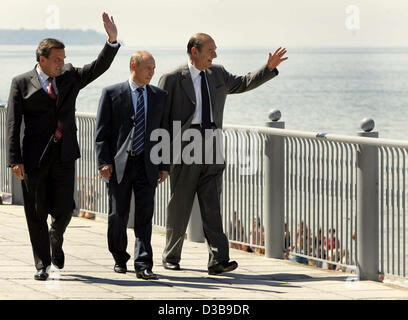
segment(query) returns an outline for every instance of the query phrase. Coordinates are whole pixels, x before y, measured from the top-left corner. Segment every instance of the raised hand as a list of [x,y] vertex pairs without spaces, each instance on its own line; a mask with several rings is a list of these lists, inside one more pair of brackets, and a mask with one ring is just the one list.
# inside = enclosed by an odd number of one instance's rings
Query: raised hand
[[109,16],[105,11],[102,15],[103,23],[104,23],[104,27],[109,38],[108,39],[109,42],[112,43],[116,41],[117,41],[117,29],[112,15],[110,19]]
[[283,50],[280,46],[274,53],[273,56],[270,52],[269,54],[269,58],[267,64],[268,68],[271,70],[272,70],[278,66],[279,66],[280,63],[288,59],[288,57],[282,58],[283,56],[287,51],[284,47]]

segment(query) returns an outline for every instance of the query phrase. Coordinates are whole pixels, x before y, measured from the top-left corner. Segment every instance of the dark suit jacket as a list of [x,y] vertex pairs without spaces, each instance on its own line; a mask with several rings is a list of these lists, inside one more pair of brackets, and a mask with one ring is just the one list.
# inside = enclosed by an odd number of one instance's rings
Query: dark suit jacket
[[[109,164],[113,165],[114,173],[112,177],[117,179],[119,184],[122,180],[125,167],[132,140],[133,132],[135,125],[135,115],[129,82],[127,81],[106,88],[103,90],[98,109],[96,124],[96,151],[98,166],[100,168],[105,165]],[[157,186],[158,172],[160,170],[169,171],[169,164],[164,164],[154,165],[150,159],[150,152],[152,148],[157,142],[150,140],[150,136],[153,130],[163,127],[163,118],[165,105],[167,96],[167,92],[157,87],[150,85],[146,85],[147,97],[147,112],[146,127],[144,147],[144,160],[146,173],[150,184],[153,186]]]
[[[170,129],[172,138],[176,137],[190,127],[196,106],[196,100],[194,88],[189,69],[188,64],[184,64],[173,71],[163,75],[159,80],[158,86],[168,92],[165,118]],[[217,128],[222,128],[224,107],[227,95],[232,94],[245,92],[255,88],[278,75],[278,69],[269,70],[266,65],[258,70],[247,74],[243,76],[237,76],[232,74],[225,70],[223,66],[219,65],[213,65],[205,70],[209,88],[213,118]],[[172,131],[174,121],[181,121],[181,132],[177,133]],[[172,155],[172,162],[180,155]],[[189,142],[183,142],[182,147],[187,144]]]
[[[106,44],[95,61],[81,68],[76,68],[69,64],[65,65],[60,76],[56,77],[56,83],[58,91],[57,103],[51,99],[41,86],[35,68],[31,71],[15,77],[12,81],[8,104],[7,116],[8,162],[9,166],[16,164],[23,163],[27,172],[39,165],[39,161],[47,145],[55,131],[58,118],[63,124],[63,134],[61,150],[61,161],[73,161],[80,157],[80,153],[76,135],[75,110],[75,102],[79,91],[106,71],[110,66],[120,46],[115,48]],[[20,144],[20,129],[23,118],[25,126],[22,151]]]

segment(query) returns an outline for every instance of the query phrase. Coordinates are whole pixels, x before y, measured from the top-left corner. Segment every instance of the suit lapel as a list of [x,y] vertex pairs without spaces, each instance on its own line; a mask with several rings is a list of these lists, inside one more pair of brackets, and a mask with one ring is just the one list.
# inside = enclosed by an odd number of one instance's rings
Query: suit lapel
[[182,77],[181,84],[186,93],[190,99],[193,105],[196,106],[196,100],[194,88],[190,72],[189,71],[188,65],[187,64],[182,67],[182,71],[181,73]]
[[126,132],[126,138],[117,152],[114,158],[116,171],[116,175],[118,183],[122,181],[128,157],[128,150],[130,150],[132,141],[133,133],[135,128],[134,124],[135,116],[132,99],[130,86],[128,80],[122,84],[118,93],[119,95],[119,103],[121,108],[119,108],[119,112],[123,112],[125,117],[124,119],[131,119],[131,121],[126,123],[128,124],[123,123],[122,125],[124,129],[122,130],[129,130],[129,132]]
[[66,81],[67,77],[64,77],[64,71],[61,75],[55,78],[56,81],[56,85],[58,92],[56,104],[57,108],[57,112],[59,111],[62,105],[62,101],[64,100],[64,93],[68,91],[66,88],[67,84],[68,85],[70,84]]
[[147,115],[145,124],[146,126],[146,131],[145,129],[146,137],[150,135],[151,129],[152,131],[151,126],[154,122],[153,119],[155,114],[155,110],[154,109],[156,104],[155,99],[156,98],[152,88],[148,85],[146,86],[147,96]]
[[43,90],[42,86],[41,86],[36,70],[36,66],[31,72],[30,76],[31,86],[29,95],[30,95],[35,92],[39,90]]
[[131,90],[130,86],[128,81],[126,81],[122,84],[120,96],[120,100],[122,103],[123,109],[124,114],[134,121],[135,119],[135,111],[133,105]]

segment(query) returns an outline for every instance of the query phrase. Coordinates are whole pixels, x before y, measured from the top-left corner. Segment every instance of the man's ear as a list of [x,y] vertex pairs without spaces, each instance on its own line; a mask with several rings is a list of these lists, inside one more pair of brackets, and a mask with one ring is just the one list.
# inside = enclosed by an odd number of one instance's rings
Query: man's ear
[[195,56],[196,54],[197,56],[198,51],[196,47],[192,47],[191,50],[191,55]]
[[46,60],[47,59],[43,56],[40,56],[39,58],[39,62],[40,64],[44,64]]

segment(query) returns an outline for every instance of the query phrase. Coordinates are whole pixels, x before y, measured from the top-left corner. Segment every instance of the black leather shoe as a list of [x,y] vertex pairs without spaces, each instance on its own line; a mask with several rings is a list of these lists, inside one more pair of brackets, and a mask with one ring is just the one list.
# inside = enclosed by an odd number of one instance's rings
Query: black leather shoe
[[175,264],[167,262],[163,262],[163,266],[165,269],[172,270],[181,270],[180,265],[177,263]]
[[60,258],[53,258],[52,260],[52,264],[58,268],[59,269],[63,269],[64,267],[64,257]]
[[147,280],[156,280],[158,279],[157,275],[152,272],[152,270],[144,269],[145,270],[136,271],[136,274],[137,278]]
[[125,274],[127,272],[127,268],[126,265],[122,265],[116,264],[114,266],[114,271],[117,273],[121,273]]
[[216,264],[208,268],[208,274],[211,275],[216,275],[220,274],[224,272],[229,272],[234,270],[238,267],[238,263],[235,261],[228,261],[230,262],[225,262]]
[[34,279],[37,280],[38,280],[42,281],[47,280],[47,279],[49,275],[46,271],[46,269],[44,268],[39,270],[38,270],[36,274],[34,275]]
[[63,269],[64,265],[65,259],[64,251],[60,248],[61,249],[53,249],[52,252],[51,263],[59,269]]

